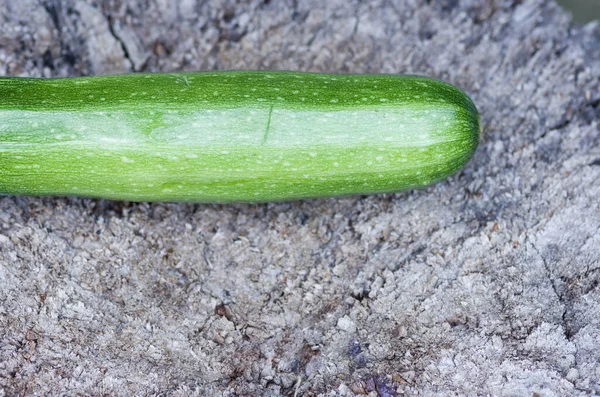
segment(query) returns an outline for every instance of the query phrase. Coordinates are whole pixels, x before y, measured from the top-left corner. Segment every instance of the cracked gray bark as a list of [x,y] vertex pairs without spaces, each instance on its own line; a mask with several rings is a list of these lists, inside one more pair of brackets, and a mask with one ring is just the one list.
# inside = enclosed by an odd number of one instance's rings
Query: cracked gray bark
[[396,194],[256,205],[137,204],[70,198],[3,197],[0,206],[0,395],[56,394],[121,395],[395,395],[600,395],[600,132],[600,29],[598,24],[570,27],[568,16],[553,3],[540,0],[510,1],[267,1],[136,1],[0,0],[0,75],[68,76],[127,72],[232,69],[279,69],[338,72],[415,73],[443,79],[468,91],[481,111],[485,132],[475,158],[458,174],[427,189]]

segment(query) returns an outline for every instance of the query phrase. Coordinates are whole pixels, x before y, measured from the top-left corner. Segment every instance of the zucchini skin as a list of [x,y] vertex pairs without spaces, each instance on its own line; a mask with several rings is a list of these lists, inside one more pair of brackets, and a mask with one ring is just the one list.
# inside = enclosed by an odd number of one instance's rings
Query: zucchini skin
[[474,154],[480,138],[480,121],[478,111],[468,96],[454,86],[425,77],[397,75],[350,75],[261,71],[224,71],[159,74],[133,74],[98,77],[45,79],[8,77],[0,78],[0,193],[23,195],[70,195],[132,201],[255,202],[277,201],[357,194],[392,192],[424,186],[447,177],[462,168]]

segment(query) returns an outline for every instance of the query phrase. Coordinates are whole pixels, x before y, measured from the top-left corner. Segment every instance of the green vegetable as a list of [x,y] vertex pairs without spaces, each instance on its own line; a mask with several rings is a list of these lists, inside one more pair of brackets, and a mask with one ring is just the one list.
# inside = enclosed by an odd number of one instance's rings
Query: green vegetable
[[385,75],[343,75],[279,72],[232,71],[211,73],[139,74],[99,77],[48,79],[0,77],[0,193],[26,195],[73,195],[135,201],[256,202],[396,191],[424,186],[453,174],[471,158],[479,142],[480,124],[478,112],[469,97],[451,85],[424,77]]

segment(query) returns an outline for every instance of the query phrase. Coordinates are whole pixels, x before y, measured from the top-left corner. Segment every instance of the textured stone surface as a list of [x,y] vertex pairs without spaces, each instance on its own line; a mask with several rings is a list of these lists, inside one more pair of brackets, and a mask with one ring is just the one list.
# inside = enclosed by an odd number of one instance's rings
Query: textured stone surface
[[0,4],[0,75],[63,76],[141,71],[202,70],[242,68],[353,72],[417,73],[441,78],[468,91],[481,111],[485,132],[478,153],[462,172],[427,189],[397,194],[259,205],[138,204],[66,198],[3,197],[0,207],[0,395],[38,394],[139,395],[396,395],[531,395],[556,396],[600,394],[600,25],[570,27],[567,15],[553,3],[541,0],[341,1],[132,1],[2,0]]

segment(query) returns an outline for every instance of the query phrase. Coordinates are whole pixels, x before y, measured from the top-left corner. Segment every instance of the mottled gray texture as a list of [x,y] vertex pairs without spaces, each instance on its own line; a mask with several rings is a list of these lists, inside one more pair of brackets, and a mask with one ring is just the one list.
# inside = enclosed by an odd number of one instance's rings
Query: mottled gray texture
[[77,199],[4,197],[0,201],[0,395],[36,394],[139,395],[395,395],[528,395],[559,396],[600,394],[600,25],[570,28],[567,15],[553,3],[540,0],[511,1],[425,0],[352,2],[348,1],[121,1],[1,0],[0,5],[0,75],[61,76],[139,71],[202,70],[244,68],[353,72],[417,73],[444,79],[468,91],[481,111],[485,132],[478,153],[462,172],[427,189],[397,194],[259,205],[137,204]]

